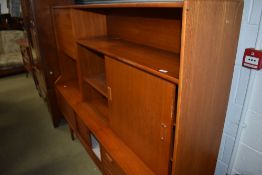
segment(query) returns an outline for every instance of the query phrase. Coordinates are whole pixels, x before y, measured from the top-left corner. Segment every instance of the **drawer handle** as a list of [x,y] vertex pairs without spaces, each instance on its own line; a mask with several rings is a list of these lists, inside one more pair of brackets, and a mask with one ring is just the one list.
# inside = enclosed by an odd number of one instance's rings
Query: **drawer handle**
[[111,87],[108,86],[108,97],[111,102],[112,100],[112,96]]
[[163,123],[161,123],[161,141],[167,140],[166,139],[166,135],[167,133],[166,134],[167,130],[166,132],[167,128],[167,125]]
[[108,161],[111,163],[114,161],[112,159],[106,152],[105,155]]

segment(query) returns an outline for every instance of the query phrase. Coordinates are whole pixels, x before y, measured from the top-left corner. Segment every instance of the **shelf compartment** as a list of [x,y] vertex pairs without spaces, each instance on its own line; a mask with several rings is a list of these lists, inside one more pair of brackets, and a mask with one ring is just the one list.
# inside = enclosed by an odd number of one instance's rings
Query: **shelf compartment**
[[84,81],[88,83],[99,92],[104,96],[107,98],[108,96],[106,83],[105,83],[106,81],[105,74],[99,74],[95,76],[91,78],[92,77],[88,78],[86,78],[88,77],[84,78]]
[[108,121],[108,102],[107,98],[100,93],[88,83],[84,83],[83,86],[83,90],[84,102],[86,103],[95,110],[100,118],[106,121]]
[[81,46],[78,46],[79,56],[81,69],[81,73],[83,76],[83,80],[90,85],[100,93],[107,98],[107,88],[106,83],[105,66],[105,62],[104,55],[100,53],[96,52]]
[[180,54],[174,53],[151,47],[132,43],[118,38],[108,37],[97,37],[84,40],[77,40],[78,44],[111,57],[118,60],[148,72],[175,83],[178,84],[179,80]]

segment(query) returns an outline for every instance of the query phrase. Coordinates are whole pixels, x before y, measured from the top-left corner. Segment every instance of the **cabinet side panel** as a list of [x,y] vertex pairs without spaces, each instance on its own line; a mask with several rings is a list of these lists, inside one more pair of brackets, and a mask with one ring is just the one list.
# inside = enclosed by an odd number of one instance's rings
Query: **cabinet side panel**
[[187,0],[185,5],[182,40],[181,61],[180,80],[177,121],[176,139],[174,153],[173,174],[178,175],[187,175],[192,174],[197,175],[214,174],[215,167],[224,123],[229,95],[237,46],[237,42],[239,34],[243,3],[242,1],[215,1],[193,0]]

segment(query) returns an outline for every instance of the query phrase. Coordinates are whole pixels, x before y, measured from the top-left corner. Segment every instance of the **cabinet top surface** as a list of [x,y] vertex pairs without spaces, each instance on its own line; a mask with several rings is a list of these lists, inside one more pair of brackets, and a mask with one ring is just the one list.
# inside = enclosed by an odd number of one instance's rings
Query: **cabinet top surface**
[[127,0],[128,1],[124,2],[117,1],[109,3],[105,1],[102,1],[102,3],[95,3],[81,4],[77,4],[58,6],[57,6],[52,7],[56,9],[67,8],[83,9],[88,8],[158,8],[156,7],[163,8],[182,8],[184,4],[184,0],[174,0],[158,1],[154,0],[148,1],[138,1],[134,2]]

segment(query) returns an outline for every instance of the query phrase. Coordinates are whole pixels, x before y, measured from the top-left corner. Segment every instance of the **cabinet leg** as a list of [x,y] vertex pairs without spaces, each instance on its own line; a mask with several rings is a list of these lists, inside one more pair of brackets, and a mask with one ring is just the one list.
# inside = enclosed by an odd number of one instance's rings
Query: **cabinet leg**
[[71,138],[74,142],[75,138],[75,137],[73,129],[70,127],[69,126]]

